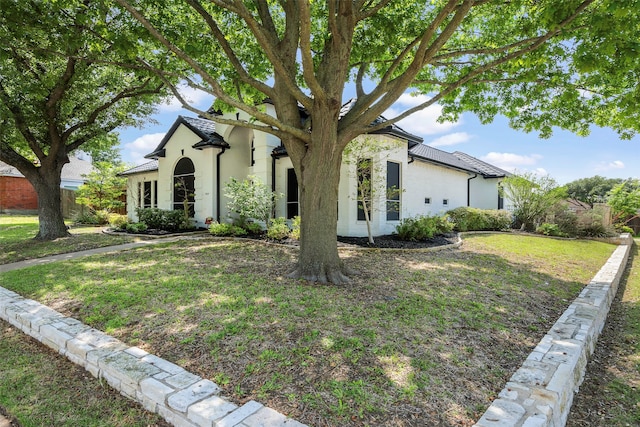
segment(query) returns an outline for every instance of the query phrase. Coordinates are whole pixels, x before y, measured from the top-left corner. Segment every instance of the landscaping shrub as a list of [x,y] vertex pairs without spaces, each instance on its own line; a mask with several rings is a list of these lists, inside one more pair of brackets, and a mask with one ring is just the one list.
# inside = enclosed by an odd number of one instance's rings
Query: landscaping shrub
[[109,215],[108,211],[104,210],[94,210],[90,209],[86,212],[77,213],[74,217],[74,223],[78,224],[99,225],[104,225],[109,224]]
[[632,237],[636,235],[635,234],[633,228],[630,227],[622,224],[616,224],[615,223],[614,228],[617,233],[630,233]]
[[143,232],[147,230],[147,225],[143,223],[128,223],[125,228],[127,232],[132,233],[139,233]]
[[416,241],[426,240],[432,238],[437,234],[443,234],[451,232],[454,224],[444,217],[434,216],[417,216],[415,217],[403,219],[397,227],[396,225],[396,233],[401,240]]
[[536,228],[536,233],[541,234],[548,236],[567,237],[567,234],[562,232],[558,224],[544,223]]
[[468,207],[461,207],[448,211],[446,214],[455,225],[455,229],[459,231],[478,231],[501,230],[508,229],[512,223],[512,216],[510,212],[503,210],[486,210]]
[[109,214],[108,219],[109,217],[109,223],[113,228],[121,230],[126,230],[126,227],[129,222],[128,217],[125,215],[118,214],[112,213],[113,214]]
[[559,203],[554,206],[547,215],[547,222],[555,224],[558,226],[559,230],[567,236],[577,236],[579,232],[578,215],[572,211],[563,203]]
[[219,223],[215,222],[210,225],[209,230],[210,233],[215,236],[233,236],[237,237],[246,235],[247,231],[240,227],[227,223]]
[[285,218],[279,217],[270,220],[269,226],[267,230],[267,237],[270,239],[279,240],[283,240],[289,237],[290,231]]
[[137,211],[139,222],[146,224],[149,229],[157,229],[167,231],[189,230],[195,228],[190,219],[185,217],[185,214],[183,210],[165,210],[157,208],[138,208]]
[[247,222],[243,228],[248,232],[248,234],[254,235],[258,235],[262,233],[263,231],[262,227],[260,224],[252,222]]
[[135,211],[137,212],[139,222],[146,224],[147,228],[157,229],[161,229],[165,223],[165,219],[164,210],[157,208],[139,208]]
[[595,211],[588,211],[590,212],[585,212],[580,215],[578,221],[578,235],[586,237],[606,237],[615,235],[615,233],[611,227],[607,227],[604,225],[602,215]]
[[290,234],[291,238],[298,240],[300,239],[300,231],[301,217],[296,215],[293,219],[292,223],[292,227],[293,227]]

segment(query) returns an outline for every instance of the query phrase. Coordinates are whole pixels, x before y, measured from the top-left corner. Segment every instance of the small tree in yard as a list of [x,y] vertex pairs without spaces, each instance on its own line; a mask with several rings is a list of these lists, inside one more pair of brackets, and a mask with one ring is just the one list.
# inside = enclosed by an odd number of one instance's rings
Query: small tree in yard
[[94,211],[105,210],[110,212],[125,205],[120,199],[126,190],[126,178],[117,175],[124,170],[124,165],[107,162],[95,162],[93,165],[95,169],[85,177],[87,181],[77,189],[76,196],[77,203],[87,206]]
[[608,196],[607,204],[613,209],[613,223],[619,223],[623,225],[640,215],[640,180],[637,179],[633,180],[630,179],[615,186],[611,191]]
[[236,222],[240,227],[246,228],[248,219],[253,219],[261,221],[267,226],[274,210],[275,202],[281,195],[273,192],[259,179],[254,176],[250,176],[242,182],[232,177],[225,187],[224,195],[230,199],[227,205],[228,209],[237,215]]
[[502,191],[505,197],[509,198],[514,207],[514,214],[517,223],[521,224],[521,230],[534,230],[540,223],[545,214],[559,201],[566,198],[566,188],[558,186],[557,182],[549,176],[539,176],[531,173],[519,174],[515,174],[502,180]]
[[[356,191],[355,196],[358,206],[363,212],[368,234],[368,238],[370,245],[375,243],[371,228],[372,214],[381,210],[380,207],[384,201],[396,199],[402,191],[396,187],[385,188],[385,177],[386,170],[384,166],[388,157],[388,152],[391,147],[387,144],[381,144],[373,138],[359,138],[350,142],[345,149],[343,163],[356,166],[352,171],[356,180]],[[386,202],[385,209],[389,209]]]

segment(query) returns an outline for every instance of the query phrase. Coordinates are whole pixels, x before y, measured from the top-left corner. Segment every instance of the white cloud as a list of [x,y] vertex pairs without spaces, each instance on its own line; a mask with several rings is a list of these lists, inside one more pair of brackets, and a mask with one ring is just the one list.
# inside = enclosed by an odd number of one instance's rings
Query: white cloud
[[[192,88],[185,84],[181,84],[178,88],[179,92],[189,104],[197,108],[206,109],[213,103],[213,99],[212,95],[200,90]],[[179,100],[175,97],[171,97],[167,102],[159,106],[159,110],[162,112],[173,112],[180,111],[183,107]]]
[[[409,132],[419,135],[430,135],[449,132],[452,128],[462,124],[462,121],[438,123],[437,120],[442,112],[442,107],[436,104],[415,113],[397,123],[400,127]],[[394,105],[382,114],[388,119],[392,119],[409,109],[428,101],[429,97],[422,95],[415,96],[405,93],[398,100]]]
[[433,147],[449,146],[458,144],[468,142],[473,136],[465,132],[456,132],[439,137],[435,139],[428,144]]
[[137,165],[150,161],[144,158],[145,155],[151,153],[158,145],[166,133],[153,133],[151,134],[146,134],[129,143],[123,143],[121,151],[124,161],[133,163]]
[[625,163],[619,160],[614,160],[616,161],[608,162],[602,162],[596,165],[596,171],[604,171],[620,169],[624,169],[625,167]]
[[511,153],[505,153],[491,152],[486,155],[479,158],[480,159],[507,171],[511,172],[520,171],[529,171],[539,175],[547,175],[547,171],[543,168],[539,167],[533,167],[544,157],[538,154],[522,155]]

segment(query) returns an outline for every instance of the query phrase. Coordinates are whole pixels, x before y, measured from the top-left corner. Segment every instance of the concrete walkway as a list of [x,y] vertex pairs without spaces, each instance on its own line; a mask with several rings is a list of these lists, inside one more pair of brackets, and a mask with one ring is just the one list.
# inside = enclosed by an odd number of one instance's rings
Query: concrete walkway
[[[255,401],[250,401],[239,407],[220,395],[221,389],[214,383],[189,372],[181,367],[138,348],[130,346],[75,319],[64,316],[60,313],[35,301],[25,298],[0,286],[0,318],[33,337],[84,368],[97,378],[103,379],[123,395],[141,404],[145,409],[159,414],[175,427],[307,427]],[[0,265],[0,273],[28,267],[93,255],[115,252],[182,239],[186,237],[170,237],[95,249]],[[10,421],[0,414],[0,427],[11,427]]]

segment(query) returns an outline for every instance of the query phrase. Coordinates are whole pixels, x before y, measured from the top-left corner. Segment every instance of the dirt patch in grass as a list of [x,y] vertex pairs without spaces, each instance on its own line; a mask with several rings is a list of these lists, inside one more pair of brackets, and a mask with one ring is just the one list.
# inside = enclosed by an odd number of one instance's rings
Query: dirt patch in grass
[[469,426],[475,422],[559,315],[608,258],[614,246],[596,242],[562,241],[514,235],[467,236],[461,249],[449,249],[439,252],[399,251],[365,251],[343,248],[340,253],[347,266],[360,272],[349,286],[330,286],[287,279],[298,249],[255,242],[212,239],[156,245],[114,255],[95,257],[3,274],[12,289],[175,363],[222,386],[223,393],[238,405],[253,399],[312,426],[354,425],[417,426]]

